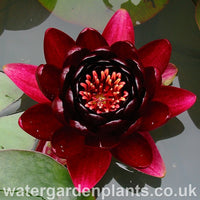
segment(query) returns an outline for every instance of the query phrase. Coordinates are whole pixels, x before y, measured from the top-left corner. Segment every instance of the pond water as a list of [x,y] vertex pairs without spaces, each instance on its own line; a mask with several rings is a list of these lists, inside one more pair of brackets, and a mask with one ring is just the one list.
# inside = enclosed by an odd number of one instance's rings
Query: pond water
[[[134,187],[138,184],[140,188],[146,186],[149,192],[154,194],[155,188],[161,187],[164,191],[168,186],[178,195],[163,196],[162,199],[181,199],[177,192],[181,188],[187,187],[189,193],[189,187],[198,187],[195,191],[198,196],[200,196],[200,172],[199,168],[200,162],[200,129],[200,103],[198,98],[196,103],[190,110],[169,121],[168,124],[152,132],[154,138],[166,165],[167,171],[166,176],[162,179],[152,177],[137,172],[119,164],[114,159],[104,178],[96,185],[101,188],[106,187]],[[171,62],[178,66],[179,72],[174,82],[174,85],[187,89],[195,93],[199,98],[200,90],[200,32],[195,22],[194,11],[194,6],[191,1],[185,0],[170,0],[169,4],[160,13],[150,20],[140,25],[135,27],[136,47],[140,47],[150,41],[161,38],[167,38],[172,44],[172,53]],[[67,33],[75,39],[84,27],[79,25],[69,23],[58,18],[43,8],[37,2],[33,5],[34,9],[27,17],[19,17],[19,13],[13,11],[13,15],[3,16],[1,11],[0,26],[0,67],[7,63],[27,63],[37,65],[45,62],[43,52],[43,39],[45,30],[50,27],[55,27]],[[21,111],[35,103],[24,95],[21,102],[9,110],[4,112],[4,115],[13,112],[17,109]],[[123,197],[124,200],[137,199],[146,199],[150,200],[158,199],[161,197],[150,196],[146,197],[139,193],[141,196],[134,195],[133,198],[129,192],[129,197]],[[186,199],[199,199],[193,193]],[[110,196],[105,199],[122,199],[122,197],[115,197]],[[171,190],[169,189],[165,192],[170,195]],[[26,11],[25,3],[23,9],[19,9]],[[102,199],[101,195],[96,199]]]

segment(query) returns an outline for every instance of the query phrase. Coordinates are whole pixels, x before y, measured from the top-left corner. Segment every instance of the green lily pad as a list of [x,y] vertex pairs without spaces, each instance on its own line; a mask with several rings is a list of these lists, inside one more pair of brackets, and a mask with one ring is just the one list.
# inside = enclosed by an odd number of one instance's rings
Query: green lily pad
[[129,1],[121,0],[105,0],[99,1],[87,0],[81,1],[83,0],[50,0],[52,1],[46,0],[38,0],[43,6],[56,15],[61,18],[69,22],[81,25],[95,28],[101,30],[103,29],[110,18],[118,8],[124,8],[128,10],[130,14],[134,24],[135,25],[142,23],[148,20],[154,16],[165,7],[169,0],[127,0]]
[[[51,158],[43,154],[36,152],[29,151],[11,150],[2,150],[0,153],[0,191],[7,189],[8,187],[16,190],[16,195],[18,196],[24,194],[31,194],[32,197],[41,197],[45,199],[60,200],[94,200],[90,193],[87,193],[90,197],[78,196],[82,195],[76,191],[74,187],[69,174],[66,168]],[[62,193],[61,190],[65,193],[63,197],[57,196]]]
[[23,95],[23,92],[8,78],[4,73],[0,72],[0,84],[1,82],[0,89],[0,111],[4,109],[17,100]]
[[200,0],[198,0],[197,4],[196,5],[195,12],[195,16],[196,22],[198,26],[199,30],[200,28]]
[[0,34],[5,30],[3,29],[12,30],[20,30],[29,29],[38,25],[42,23],[50,14],[46,9],[44,9],[38,1],[34,0],[1,0],[0,7]]
[[15,114],[3,117],[0,118],[0,149],[25,149],[29,150],[33,148],[35,142],[35,138],[34,138],[21,129],[18,124],[18,119],[21,115],[23,113],[19,113]]

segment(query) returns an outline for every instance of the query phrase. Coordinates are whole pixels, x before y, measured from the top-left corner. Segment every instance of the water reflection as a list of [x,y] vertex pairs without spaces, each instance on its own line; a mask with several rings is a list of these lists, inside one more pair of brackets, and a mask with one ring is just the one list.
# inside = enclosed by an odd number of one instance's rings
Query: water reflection
[[145,23],[135,27],[136,41],[136,46],[139,47],[150,41],[160,38],[165,38],[169,39],[172,44],[172,56],[171,61],[177,66],[179,70],[178,75],[181,87],[191,91],[196,94],[198,98],[196,103],[189,111],[190,116],[197,127],[200,128],[200,104],[199,100],[200,94],[200,82],[199,78],[200,70],[200,32],[196,24],[194,15],[195,7],[192,1],[182,0],[180,5],[180,1],[172,0],[166,7],[163,11],[149,21]]

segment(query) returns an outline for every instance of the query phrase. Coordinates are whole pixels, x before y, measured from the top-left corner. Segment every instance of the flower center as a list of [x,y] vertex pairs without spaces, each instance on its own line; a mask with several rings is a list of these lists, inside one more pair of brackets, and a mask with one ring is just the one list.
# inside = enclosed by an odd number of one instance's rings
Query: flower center
[[85,102],[85,107],[89,108],[90,110],[94,110],[95,112],[99,114],[104,113],[115,111],[120,108],[120,103],[125,101],[127,99],[128,93],[127,91],[123,90],[124,85],[126,84],[125,82],[121,80],[121,73],[112,72],[112,74],[109,74],[109,69],[105,69],[105,70],[100,72],[99,77],[96,71],[92,71],[92,75],[87,74],[86,77],[85,83],[80,83],[80,84],[83,88],[83,90],[79,92],[82,98]]

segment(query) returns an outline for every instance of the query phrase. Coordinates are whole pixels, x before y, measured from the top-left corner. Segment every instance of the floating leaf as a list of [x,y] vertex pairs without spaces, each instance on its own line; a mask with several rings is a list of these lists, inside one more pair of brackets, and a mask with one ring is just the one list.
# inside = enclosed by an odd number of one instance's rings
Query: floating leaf
[[198,26],[199,30],[200,28],[200,0],[198,0],[197,4],[196,5],[195,12],[195,16],[196,22]]
[[[45,199],[60,200],[95,200],[88,192],[89,197],[79,196],[80,194],[74,188],[69,174],[66,168],[51,158],[47,156],[37,152],[26,151],[12,150],[2,150],[0,153],[0,189],[2,192],[3,188],[15,188],[21,195],[20,191],[24,188],[25,192],[34,196],[39,196]],[[64,197],[58,197],[58,195],[62,193],[61,191],[64,191]]]
[[154,16],[165,7],[169,0],[132,0],[134,1],[128,0],[129,1],[121,0],[105,0],[99,1],[85,0],[83,1],[79,0],[73,1],[75,0],[50,0],[52,1],[46,0],[37,0],[45,7],[59,17],[69,22],[78,24],[80,25],[92,27],[101,30],[105,27],[106,23],[118,8],[123,8],[128,10],[135,25],[144,22],[148,20]]
[[0,111],[4,109],[11,104],[20,98],[23,94],[23,92],[8,78],[4,73],[0,72]]
[[0,118],[0,149],[25,149],[29,150],[32,149],[35,142],[35,139],[20,128],[18,124],[18,119],[22,113],[19,113],[15,114],[3,117]]
[[122,4],[121,7],[122,8],[126,9],[129,13],[130,14],[134,25],[138,25],[150,19],[156,15],[157,13],[161,11],[168,2],[168,0],[141,0],[141,2],[136,6],[137,5],[133,4],[131,0],[128,0],[128,1]]
[[31,28],[38,25],[44,21],[50,14],[47,10],[42,7],[36,0],[1,0],[0,7],[0,34],[2,33],[4,29],[11,30],[22,30]]

